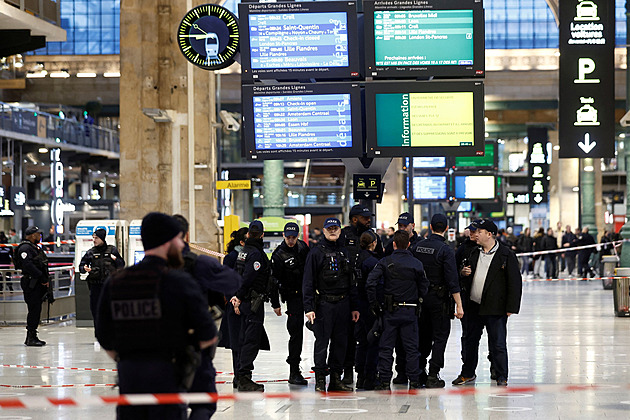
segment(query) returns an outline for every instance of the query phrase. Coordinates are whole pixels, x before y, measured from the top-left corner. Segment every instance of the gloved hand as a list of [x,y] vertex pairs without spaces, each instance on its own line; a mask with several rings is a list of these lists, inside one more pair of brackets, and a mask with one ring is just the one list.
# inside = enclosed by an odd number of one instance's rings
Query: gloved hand
[[373,314],[378,317],[380,317],[381,316],[383,311],[379,303],[374,303],[370,305],[370,309]]

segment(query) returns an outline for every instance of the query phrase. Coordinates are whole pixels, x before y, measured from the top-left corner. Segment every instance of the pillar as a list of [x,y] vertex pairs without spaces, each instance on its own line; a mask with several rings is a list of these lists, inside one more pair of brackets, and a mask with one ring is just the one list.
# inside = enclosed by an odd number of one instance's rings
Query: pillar
[[263,173],[264,177],[263,182],[263,193],[264,197],[263,204],[263,216],[268,217],[284,217],[284,168],[282,160],[264,160]]
[[585,158],[583,161],[583,169],[581,173],[581,183],[580,187],[581,201],[581,227],[589,227],[589,233],[595,238],[597,238],[597,230],[595,204],[595,181],[594,162],[593,158]]

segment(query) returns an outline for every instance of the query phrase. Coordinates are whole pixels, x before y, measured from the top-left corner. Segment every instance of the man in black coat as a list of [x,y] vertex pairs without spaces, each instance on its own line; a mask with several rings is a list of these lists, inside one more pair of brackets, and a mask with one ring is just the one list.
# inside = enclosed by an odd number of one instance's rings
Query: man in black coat
[[453,381],[453,385],[462,385],[472,383],[477,379],[475,372],[478,362],[479,343],[485,326],[488,334],[493,363],[497,376],[497,385],[506,387],[508,374],[507,331],[507,317],[519,312],[522,292],[522,281],[518,261],[514,253],[505,245],[501,244],[495,239],[498,229],[492,221],[484,219],[477,226],[477,240],[481,248],[472,253],[470,259],[471,266],[462,269],[462,275],[469,279],[463,286],[469,293],[469,299],[466,303],[464,316],[467,327],[464,363],[460,375]]
[[[593,274],[592,270],[589,264],[590,256],[594,251],[594,247],[590,247],[585,249],[581,249],[578,254],[578,258],[579,272],[583,278],[587,278],[591,274]],[[589,232],[589,227],[583,227],[582,234],[578,236],[578,245],[581,246],[594,245],[596,242],[592,235]]]

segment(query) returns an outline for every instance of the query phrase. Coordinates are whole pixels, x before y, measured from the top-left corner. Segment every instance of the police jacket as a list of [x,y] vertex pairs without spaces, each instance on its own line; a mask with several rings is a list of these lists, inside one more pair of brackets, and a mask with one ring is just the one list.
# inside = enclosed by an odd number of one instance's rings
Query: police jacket
[[180,270],[169,270],[164,259],[154,256],[146,256],[142,261],[135,265],[117,272],[107,280],[102,291],[96,320],[95,333],[99,342],[104,349],[117,351],[122,358],[128,355],[140,354],[169,356],[182,350],[193,341],[193,336],[189,335],[189,330],[194,330],[194,340],[203,341],[211,340],[217,333],[216,327],[208,309],[208,305],[199,287],[190,275]]
[[348,256],[348,252],[343,245],[341,238],[333,242],[326,239],[321,240],[317,245],[311,249],[306,260],[302,287],[305,314],[316,310],[316,295],[327,295],[336,296],[349,295],[351,299],[351,306],[355,311],[357,307],[357,298],[356,285],[353,279],[353,273]]
[[241,276],[231,268],[225,265],[221,265],[218,260],[206,255],[198,255],[190,251],[190,245],[186,243],[182,253],[185,263],[185,269],[196,281],[204,294],[212,292],[231,297],[242,286],[243,280]]
[[[490,264],[484,284],[480,306],[479,315],[485,316],[490,315],[500,316],[509,313],[519,313],[522,291],[522,280],[518,260],[515,254],[506,245],[499,243],[499,246]],[[471,290],[472,283],[479,258],[480,248],[476,248],[471,255],[471,267],[472,273],[465,285],[467,290]]]
[[444,236],[432,233],[427,239],[417,242],[412,251],[413,255],[422,262],[426,275],[432,287],[445,287],[451,295],[461,291],[459,283],[459,279],[454,252],[446,243]]
[[[243,284],[237,291],[235,296],[241,300],[246,300],[251,299],[251,292],[254,291],[259,294],[267,295],[271,290],[268,290],[270,277],[270,265],[269,260],[263,249],[263,238],[254,239],[250,238],[246,240],[245,245],[239,253],[236,264],[236,271],[243,277]],[[280,307],[279,299],[276,293],[271,293],[272,307],[276,308]]]
[[223,265],[225,265],[233,269],[234,269],[236,265],[236,261],[238,256],[239,250],[234,249],[225,256],[223,261]]
[[124,267],[125,263],[124,259],[121,257],[116,247],[104,243],[103,245],[93,247],[85,253],[79,265],[79,269],[82,274],[86,272],[85,268],[86,264],[91,270],[86,278],[89,283],[97,284],[104,283],[107,278],[115,271]]
[[[367,230],[360,230],[358,226],[349,226],[342,228],[339,240],[346,248],[349,253],[350,260],[354,269],[356,266],[356,260],[361,250],[360,247],[360,236]],[[384,255],[384,250],[379,235],[375,235],[377,238],[377,244],[375,251],[379,259]]]
[[48,283],[50,277],[48,269],[48,258],[42,249],[35,244],[27,240],[23,240],[18,246],[15,252],[16,260],[14,263],[17,268],[21,268],[24,279],[36,279],[38,283],[43,284]]
[[358,257],[357,264],[358,269],[355,270],[357,289],[360,297],[367,297],[366,293],[366,284],[368,276],[378,262],[378,259],[375,252],[367,250],[361,250],[361,251]]
[[371,305],[377,303],[377,295],[376,290],[379,283],[383,281],[385,295],[392,295],[394,303],[418,303],[419,297],[423,297],[426,295],[429,285],[422,263],[413,257],[412,253],[407,250],[395,250],[392,255],[381,259],[369,275],[367,281],[367,291],[368,299]]
[[298,239],[294,247],[289,247],[284,240],[274,251],[271,258],[271,263],[272,275],[279,288],[280,292],[286,300],[289,296],[293,296],[302,293],[302,282],[304,271],[304,265],[310,249],[304,241]]
[[[413,249],[417,241],[421,240],[417,233],[418,232],[413,231],[413,235],[410,238],[409,244],[409,249]],[[384,256],[386,256],[391,255],[394,251],[393,244],[393,240],[388,243],[389,244],[385,247]]]

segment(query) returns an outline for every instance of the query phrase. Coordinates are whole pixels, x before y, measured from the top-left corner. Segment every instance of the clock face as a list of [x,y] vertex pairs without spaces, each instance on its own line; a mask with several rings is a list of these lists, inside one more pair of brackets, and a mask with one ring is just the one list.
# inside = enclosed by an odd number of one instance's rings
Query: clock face
[[239,29],[237,19],[230,11],[220,6],[212,4],[208,4],[195,7],[186,14],[179,25],[177,34],[179,47],[186,59],[197,66],[207,70],[217,70],[227,67],[233,63],[235,57],[239,50]]

